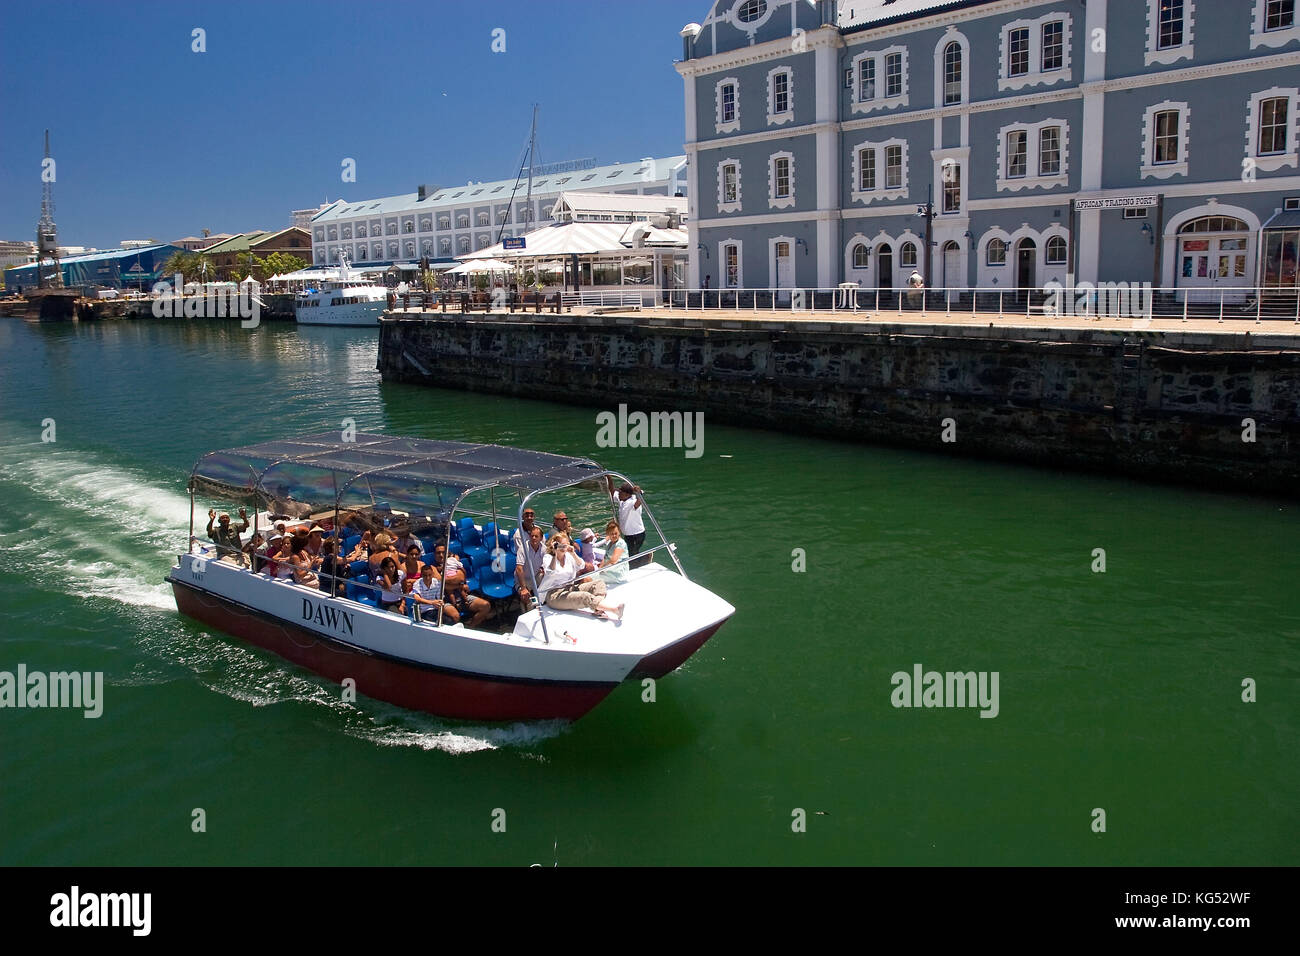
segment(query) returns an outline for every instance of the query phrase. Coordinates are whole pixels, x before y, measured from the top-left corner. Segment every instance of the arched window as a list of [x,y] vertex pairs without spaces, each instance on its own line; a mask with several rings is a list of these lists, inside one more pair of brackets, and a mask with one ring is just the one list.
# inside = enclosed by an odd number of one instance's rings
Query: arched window
[[432,222],[429,217],[421,218],[420,225],[420,231],[425,232],[430,231]]
[[865,269],[869,267],[869,249],[864,243],[857,243],[853,249],[853,267],[856,269]]
[[482,211],[477,214],[478,225],[485,226],[489,224],[489,215],[486,211]]
[[440,240],[440,248],[443,253],[449,253],[451,249],[451,239],[445,237]]
[[959,43],[953,41],[946,45],[943,52],[944,76],[943,101],[945,105],[960,103],[962,99],[962,73],[963,67],[962,50]]
[[470,239],[463,235],[459,240],[459,248],[461,252],[470,252]]
[[1053,236],[1048,239],[1046,246],[1046,263],[1053,265],[1065,264],[1067,260],[1067,245],[1065,239],[1060,236]]
[[1208,216],[1191,220],[1183,225],[1179,230],[1179,234],[1192,233],[1239,232],[1249,231],[1247,224],[1237,218],[1218,216]]
[[469,226],[470,222],[470,218],[468,214],[461,213],[457,218],[457,225],[461,228],[465,228]]
[[1007,249],[1005,241],[999,238],[993,238],[988,244],[986,258],[987,264],[991,266],[1000,265],[1005,265],[1006,261]]
[[918,250],[914,242],[908,241],[901,246],[900,255],[900,262],[902,266],[916,267],[917,263]]

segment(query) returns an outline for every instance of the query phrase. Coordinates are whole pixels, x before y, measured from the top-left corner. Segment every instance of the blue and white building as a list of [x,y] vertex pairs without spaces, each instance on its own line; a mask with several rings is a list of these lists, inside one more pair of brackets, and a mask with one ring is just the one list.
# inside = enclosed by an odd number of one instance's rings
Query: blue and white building
[[375,199],[334,202],[310,218],[313,264],[320,266],[336,264],[344,251],[358,267],[412,263],[424,257],[444,265],[495,244],[502,233],[510,237],[524,234],[551,220],[553,207],[562,194],[592,192],[620,194],[683,196],[686,188],[686,159],[685,155],[600,166],[590,163],[553,164],[545,173],[541,167],[533,176],[531,199],[527,193],[527,178],[478,182],[452,187],[420,186],[414,193]]
[[[1049,280],[1153,282],[1157,286],[1238,289],[1264,284],[1296,287],[1296,251],[1300,241],[1300,27],[1293,0],[718,0],[702,22],[682,29],[688,171],[691,285],[724,288],[832,288],[842,282],[896,289],[916,267],[931,288],[1038,288]],[[933,201],[929,256],[926,249],[926,202]]]

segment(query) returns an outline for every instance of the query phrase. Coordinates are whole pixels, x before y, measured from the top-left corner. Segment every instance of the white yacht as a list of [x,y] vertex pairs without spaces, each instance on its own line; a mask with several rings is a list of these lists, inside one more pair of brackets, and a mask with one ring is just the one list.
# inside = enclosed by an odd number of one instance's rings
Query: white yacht
[[337,277],[325,280],[320,289],[299,293],[295,299],[295,315],[297,323],[305,325],[357,326],[377,326],[381,315],[385,308],[389,291],[386,287],[353,275],[347,256],[341,254]]

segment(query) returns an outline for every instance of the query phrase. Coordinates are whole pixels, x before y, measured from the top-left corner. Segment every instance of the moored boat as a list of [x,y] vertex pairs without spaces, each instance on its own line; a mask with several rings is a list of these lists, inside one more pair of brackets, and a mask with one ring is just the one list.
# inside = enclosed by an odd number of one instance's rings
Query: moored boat
[[378,326],[379,319],[387,303],[388,291],[386,287],[353,275],[345,253],[341,258],[336,278],[325,280],[319,289],[298,293],[294,303],[295,317],[298,324],[307,325],[357,326]]
[[338,541],[349,542],[348,529],[401,527],[428,553],[439,547],[458,556],[474,595],[490,605],[490,616],[476,628],[452,622],[441,613],[424,620],[382,609],[382,596],[356,575],[324,590],[273,576],[241,562],[240,556],[197,544],[192,517],[190,543],[168,575],[180,612],[274,652],[335,682],[351,681],[359,694],[447,717],[482,720],[580,718],[627,678],[664,677],[697,651],[735,611],[731,605],[689,579],[647,505],[642,514],[662,542],[583,578],[609,580],[604,601],[624,606],[620,616],[524,605],[514,593],[515,547],[511,524],[518,528],[535,497],[553,495],[608,517],[613,506],[606,489],[624,478],[590,460],[499,446],[357,434],[351,442],[331,433],[210,453],[197,462],[189,483],[191,494],[256,505],[252,531],[264,530],[261,508],[292,508]]

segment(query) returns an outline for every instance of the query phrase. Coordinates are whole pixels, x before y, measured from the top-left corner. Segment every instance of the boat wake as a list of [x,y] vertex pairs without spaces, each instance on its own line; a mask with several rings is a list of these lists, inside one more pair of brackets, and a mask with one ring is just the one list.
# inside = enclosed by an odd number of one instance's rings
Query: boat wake
[[13,504],[0,519],[0,570],[44,588],[50,584],[79,601],[109,600],[121,605],[130,618],[130,647],[140,653],[112,683],[121,686],[146,686],[191,677],[213,692],[259,707],[297,702],[328,711],[344,734],[381,746],[412,747],[455,755],[514,748],[525,756],[546,759],[527,750],[566,731],[569,724],[561,720],[522,722],[498,726],[468,725],[366,699],[359,704],[343,700],[340,687],[294,670],[226,635],[208,633],[178,614],[170,587],[162,580],[184,539],[189,520],[189,497],[151,484],[148,475],[52,445],[0,444],[0,495]]

